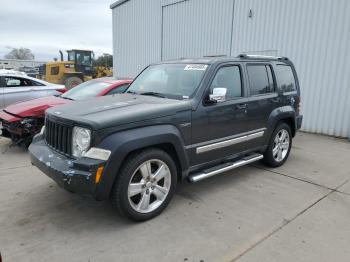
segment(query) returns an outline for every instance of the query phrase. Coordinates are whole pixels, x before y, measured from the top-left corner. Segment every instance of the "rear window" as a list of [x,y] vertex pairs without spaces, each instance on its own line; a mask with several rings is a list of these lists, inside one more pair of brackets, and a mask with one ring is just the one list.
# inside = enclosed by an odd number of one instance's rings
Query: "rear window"
[[275,71],[279,89],[283,91],[283,92],[287,92],[296,91],[296,85],[294,75],[291,67],[287,65],[277,65]]
[[247,68],[248,73],[249,77],[250,87],[250,93],[252,96],[270,93],[274,92],[272,75],[270,66],[266,65],[248,65]]

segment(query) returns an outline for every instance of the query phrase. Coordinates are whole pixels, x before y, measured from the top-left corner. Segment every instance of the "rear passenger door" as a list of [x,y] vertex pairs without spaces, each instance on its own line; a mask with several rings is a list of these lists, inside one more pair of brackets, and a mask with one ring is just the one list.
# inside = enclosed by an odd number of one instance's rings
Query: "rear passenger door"
[[[249,96],[247,117],[249,118],[250,130],[261,130],[265,133],[269,117],[273,110],[281,105],[281,97],[277,91],[275,78],[272,65],[268,63],[247,63],[245,68],[249,84]],[[264,144],[264,138],[260,136],[260,138],[248,141],[247,146],[250,148],[259,147]]]

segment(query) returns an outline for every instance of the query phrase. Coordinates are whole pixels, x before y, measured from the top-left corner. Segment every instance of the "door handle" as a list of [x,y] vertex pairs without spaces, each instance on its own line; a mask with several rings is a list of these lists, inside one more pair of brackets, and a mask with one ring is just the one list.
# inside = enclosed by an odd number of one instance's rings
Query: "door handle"
[[280,102],[280,98],[278,97],[274,97],[276,98],[272,98],[271,101],[274,102]]
[[246,104],[236,104],[236,108],[239,109],[247,109],[248,105]]

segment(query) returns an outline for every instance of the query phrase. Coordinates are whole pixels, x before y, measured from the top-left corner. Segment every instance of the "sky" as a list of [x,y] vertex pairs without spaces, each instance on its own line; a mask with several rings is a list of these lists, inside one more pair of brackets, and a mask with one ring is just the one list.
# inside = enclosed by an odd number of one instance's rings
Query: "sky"
[[59,58],[59,50],[63,51],[71,49],[86,49],[93,50],[97,56],[106,53],[112,54],[112,11],[109,7],[115,0],[0,0],[0,58],[4,58],[4,55],[10,52],[12,48],[17,48],[22,47],[31,49],[35,56],[35,60],[51,61],[54,58]]

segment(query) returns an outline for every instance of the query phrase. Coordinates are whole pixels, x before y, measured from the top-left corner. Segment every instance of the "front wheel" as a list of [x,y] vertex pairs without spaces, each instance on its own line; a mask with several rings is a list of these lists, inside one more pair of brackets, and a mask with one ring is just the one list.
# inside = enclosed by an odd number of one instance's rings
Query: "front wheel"
[[292,139],[291,130],[289,125],[285,123],[280,123],[276,128],[272,135],[270,142],[266,151],[264,155],[264,162],[268,165],[272,167],[277,167],[283,165],[284,163],[287,159],[289,155],[291,149],[292,143]]
[[174,194],[176,188],[177,180],[176,166],[172,158],[164,151],[157,149],[148,149],[132,155],[127,160],[120,172],[112,193],[112,203],[122,215],[136,221],[142,221],[150,219],[161,213],[166,207]]
[[65,86],[68,90],[71,89],[76,86],[84,82],[83,81],[81,78],[74,76],[72,77],[70,77],[66,79],[64,83],[65,83]]

